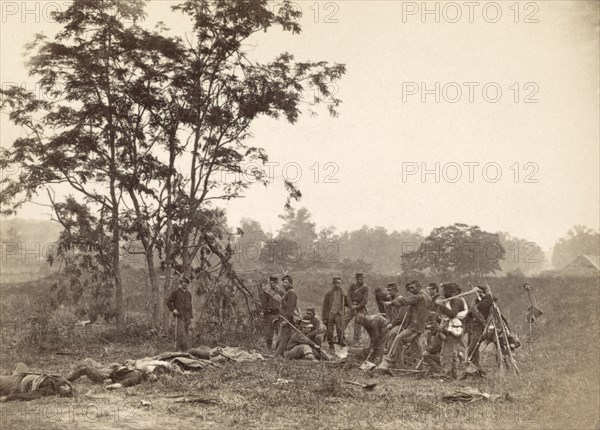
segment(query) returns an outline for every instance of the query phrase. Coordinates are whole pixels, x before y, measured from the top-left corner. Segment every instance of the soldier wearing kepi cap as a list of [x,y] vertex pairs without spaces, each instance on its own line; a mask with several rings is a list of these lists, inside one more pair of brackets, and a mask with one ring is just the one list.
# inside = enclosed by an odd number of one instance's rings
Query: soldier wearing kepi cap
[[344,314],[346,311],[345,307],[350,307],[348,299],[342,290],[340,277],[333,277],[332,289],[326,293],[323,304],[322,315],[323,320],[326,325],[326,336],[330,349],[334,347],[333,331],[336,330],[337,342],[341,347],[345,346],[345,339],[343,325]]
[[[358,314],[366,314],[366,309],[369,293],[368,287],[364,282],[364,277],[363,273],[356,273],[356,282],[349,287],[348,296],[352,304],[351,308],[345,316],[344,327],[347,327],[351,320]],[[359,343],[361,336],[362,327],[355,321],[354,328],[354,341]]]

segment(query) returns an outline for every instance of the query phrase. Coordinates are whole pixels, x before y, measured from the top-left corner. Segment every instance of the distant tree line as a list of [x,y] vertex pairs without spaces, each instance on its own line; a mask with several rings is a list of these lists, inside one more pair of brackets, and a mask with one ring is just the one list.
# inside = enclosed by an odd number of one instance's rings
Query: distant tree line
[[436,228],[426,237],[421,230],[389,231],[385,228],[364,226],[358,230],[336,233],[335,227],[325,227],[318,230],[306,207],[295,210],[290,208],[280,217],[284,224],[276,234],[266,233],[258,222],[248,218],[242,219],[237,237],[233,242],[235,267],[243,271],[258,271],[266,273],[278,273],[283,270],[290,271],[321,270],[347,272],[359,271],[391,275],[428,275],[437,279],[460,277],[476,278],[492,274],[529,274],[541,271],[547,259],[538,245],[523,239],[515,238],[504,232],[494,233],[483,231],[479,227],[460,224]]

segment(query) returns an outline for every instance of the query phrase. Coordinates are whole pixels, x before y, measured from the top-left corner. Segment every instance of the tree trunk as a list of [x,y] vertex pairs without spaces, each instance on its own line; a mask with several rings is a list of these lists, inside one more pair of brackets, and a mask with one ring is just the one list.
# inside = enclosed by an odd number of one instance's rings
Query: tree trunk
[[117,325],[117,331],[122,330],[124,319],[122,281],[120,267],[120,237],[119,214],[119,200],[117,197],[116,185],[117,171],[117,142],[113,115],[113,101],[111,83],[111,68],[109,58],[112,52],[112,40],[109,32],[106,43],[105,70],[107,81],[106,93],[108,109],[108,115],[106,116],[108,132],[108,142],[110,150],[110,163],[109,167],[110,183],[110,197],[112,208],[111,214],[112,232],[112,257],[115,288],[115,293]]
[[[165,213],[166,215],[165,252],[164,256],[165,260],[165,281],[163,285],[163,297],[167,297],[170,293],[171,287],[172,265],[172,228],[173,210],[172,206],[173,194],[173,183],[172,179],[175,171],[175,160],[176,156],[175,151],[175,132],[172,132],[169,141],[169,170],[166,187],[167,191],[167,203]],[[165,332],[168,328],[167,312],[163,313],[162,325]],[[160,306],[164,307],[166,305],[162,302]]]
[[[113,175],[111,178],[110,190],[112,203],[112,246],[113,268],[115,287],[115,293],[117,324],[117,331],[120,331],[123,327],[124,318],[122,281],[120,269],[120,238],[119,215],[119,208],[115,188],[115,179]],[[111,160],[111,170],[113,167],[114,161]]]
[[188,220],[184,229],[182,237],[182,272],[185,276],[189,276],[191,272],[191,261],[190,254],[191,256],[190,247],[190,241],[191,229],[189,223],[189,215]]
[[145,252],[146,260],[150,281],[151,303],[151,308],[152,324],[153,328],[158,329],[161,327],[160,322],[162,319],[162,314],[164,306],[164,297],[163,290],[159,286],[157,281],[156,270],[154,263],[153,249],[150,249]]

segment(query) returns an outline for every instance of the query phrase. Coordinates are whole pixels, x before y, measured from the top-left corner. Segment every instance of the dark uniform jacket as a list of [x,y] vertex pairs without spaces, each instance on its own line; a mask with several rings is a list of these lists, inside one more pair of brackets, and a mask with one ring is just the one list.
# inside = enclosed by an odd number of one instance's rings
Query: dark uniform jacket
[[427,322],[429,311],[430,297],[424,292],[422,291],[418,293],[410,296],[397,298],[392,303],[399,306],[409,306],[407,318],[408,323],[407,328],[419,333],[423,333]]
[[470,322],[477,322],[483,325],[487,325],[487,320],[490,314],[495,298],[489,293],[484,295],[481,299],[476,299],[472,306],[466,319]]
[[263,290],[261,294],[261,298],[262,308],[263,312],[269,314],[278,314],[281,306],[281,301],[282,299],[278,292],[272,290],[271,288],[267,290]]
[[[333,298],[335,290],[333,288],[326,293],[323,304],[322,315],[323,321],[326,325],[330,315],[332,308]],[[346,294],[345,295],[343,291],[340,287],[340,291],[342,298],[342,310],[344,307],[351,307],[348,298]]]
[[397,326],[401,324],[404,319],[405,321],[405,315],[407,314],[408,310],[406,306],[402,306],[394,305],[394,299],[391,304],[387,306],[386,313],[387,318],[390,322],[392,326]]
[[362,287],[358,287],[355,283],[350,286],[348,291],[348,295],[353,305],[357,306],[357,310],[364,310],[366,307],[368,299],[369,291],[368,287],[364,283]]
[[439,312],[446,316],[450,318],[457,318],[458,313],[466,311],[465,303],[463,299],[459,297],[460,298],[453,298],[447,302],[438,304],[437,308]]
[[375,298],[379,313],[386,313],[385,305],[384,303],[387,299],[387,294],[380,289],[377,289],[374,293]]
[[310,317],[305,317],[305,319],[308,319],[313,326],[311,330],[307,335],[312,341],[313,339],[312,338],[319,334],[322,334],[323,331],[321,326],[321,322],[317,316],[316,315],[309,318]]
[[173,291],[167,300],[167,307],[171,312],[176,310],[180,313],[179,317],[188,318],[193,318],[191,294],[189,290],[184,290],[179,287]]
[[285,292],[282,298],[280,311],[281,315],[285,318],[290,322],[293,323],[293,317],[297,304],[297,295],[293,288]]

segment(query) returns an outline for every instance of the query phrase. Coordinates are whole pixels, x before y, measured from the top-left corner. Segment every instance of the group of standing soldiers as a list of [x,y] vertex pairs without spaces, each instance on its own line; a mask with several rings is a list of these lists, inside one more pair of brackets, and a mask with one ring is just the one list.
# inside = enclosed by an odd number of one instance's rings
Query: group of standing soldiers
[[369,315],[367,308],[369,292],[362,273],[357,273],[355,282],[344,293],[340,277],[333,277],[331,289],[325,294],[322,309],[322,323],[318,319],[314,308],[308,308],[302,318],[297,311],[297,297],[291,276],[287,275],[282,278],[284,291],[279,290],[277,277],[270,277],[268,287],[262,291],[262,309],[264,317],[266,346],[271,350],[275,339],[275,353],[286,358],[315,360],[320,356],[323,339],[333,351],[335,346],[346,347],[345,329],[354,318],[354,343],[360,342],[362,328],[369,334],[370,342],[366,358],[383,370],[407,365],[407,358],[416,362],[418,368],[425,362],[431,373],[442,378],[458,377],[460,368],[467,358],[479,368],[479,347],[488,325],[488,319],[496,298],[492,296],[489,287],[477,287],[475,299],[469,307],[463,297],[455,297],[462,292],[457,283],[442,284],[441,288],[432,281],[425,290],[418,280],[405,284],[406,294],[400,295],[398,283],[389,283],[385,289],[377,288],[374,295],[379,313]]
[[[297,296],[294,290],[292,277],[287,275],[282,278],[283,292],[278,288],[278,278],[274,276],[269,277],[269,286],[263,290],[261,299],[263,316],[265,325],[265,341],[268,349],[273,349],[273,342],[275,337],[275,353],[286,358],[298,358],[315,359],[320,355],[321,345],[324,338],[332,350],[335,343],[345,347],[345,328],[354,317],[360,315],[365,315],[369,291],[364,282],[363,274],[357,274],[355,283],[351,285],[347,295],[341,287],[341,278],[337,277],[333,279],[332,288],[325,296],[323,304],[322,323],[316,315],[315,307],[308,307],[302,318],[297,310]],[[356,342],[360,340],[360,330],[356,329],[354,333]]]

